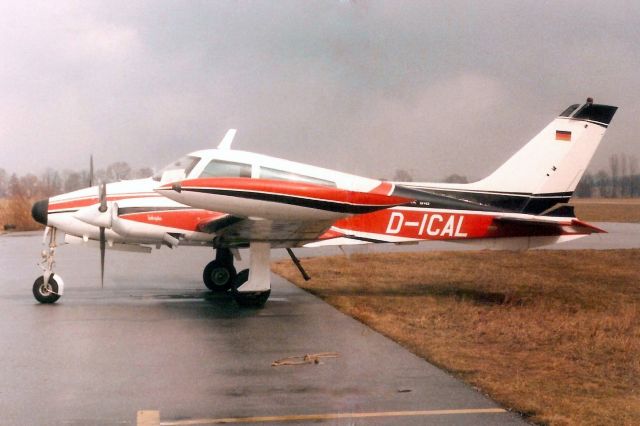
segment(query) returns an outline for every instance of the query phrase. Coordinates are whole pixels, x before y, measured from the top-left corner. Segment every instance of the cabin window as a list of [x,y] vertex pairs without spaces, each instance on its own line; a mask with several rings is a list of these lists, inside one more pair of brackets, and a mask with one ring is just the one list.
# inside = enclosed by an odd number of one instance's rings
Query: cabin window
[[212,160],[204,169],[200,175],[201,178],[208,177],[251,177],[251,165],[247,164],[223,161],[219,160]]
[[288,181],[309,183],[318,185],[335,187],[336,185],[334,182],[326,180],[308,176],[293,173],[275,169],[262,167],[260,169],[260,178],[267,179],[281,180]]

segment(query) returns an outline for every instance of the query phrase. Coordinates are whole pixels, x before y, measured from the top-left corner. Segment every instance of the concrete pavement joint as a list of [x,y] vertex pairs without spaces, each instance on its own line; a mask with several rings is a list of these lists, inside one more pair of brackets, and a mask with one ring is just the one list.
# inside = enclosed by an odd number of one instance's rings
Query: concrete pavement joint
[[[328,413],[310,414],[290,415],[245,417],[227,418],[208,418],[160,422],[159,426],[187,426],[240,423],[259,423],[293,421],[309,421],[362,418],[372,418],[422,416],[456,415],[471,414],[487,414],[506,413],[507,411],[501,408],[476,408],[472,409],[425,410],[413,411],[397,411],[375,412],[347,413]],[[144,426],[153,426],[150,424],[144,424]]]

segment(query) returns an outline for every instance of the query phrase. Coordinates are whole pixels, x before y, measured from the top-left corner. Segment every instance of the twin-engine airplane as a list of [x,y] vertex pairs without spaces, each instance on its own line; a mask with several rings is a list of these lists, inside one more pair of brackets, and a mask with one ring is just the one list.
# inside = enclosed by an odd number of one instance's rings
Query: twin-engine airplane
[[[102,275],[106,248],[150,253],[152,247],[190,245],[213,247],[216,257],[204,268],[203,281],[211,291],[231,291],[239,306],[263,306],[270,294],[270,249],[286,248],[303,275],[304,271],[290,248],[377,243],[412,243],[434,240],[450,240],[489,248],[521,250],[565,241],[603,231],[576,218],[572,207],[567,204],[618,107],[596,104],[589,98],[586,103],[571,105],[491,175],[477,182],[466,184],[395,182],[367,178],[230,148],[236,131],[230,130],[217,148],[194,152],[172,163],[154,177],[93,186],[36,202],[32,209],[33,218],[44,225],[49,248],[43,251],[43,274],[33,284],[33,294],[40,303],[54,303],[63,293],[63,281],[53,270],[57,229],[65,233],[65,243],[92,243],[100,246]],[[250,250],[250,268],[237,273],[234,264],[239,247]]]

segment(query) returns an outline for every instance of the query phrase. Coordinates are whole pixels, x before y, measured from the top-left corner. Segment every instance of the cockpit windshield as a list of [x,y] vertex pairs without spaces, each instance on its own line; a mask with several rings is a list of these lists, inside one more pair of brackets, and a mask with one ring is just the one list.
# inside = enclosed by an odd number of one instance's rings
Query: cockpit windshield
[[168,165],[157,172],[153,177],[153,180],[160,181],[163,175],[167,172],[176,172],[183,171],[186,178],[200,160],[200,157],[190,156],[185,156],[175,161],[174,161]]

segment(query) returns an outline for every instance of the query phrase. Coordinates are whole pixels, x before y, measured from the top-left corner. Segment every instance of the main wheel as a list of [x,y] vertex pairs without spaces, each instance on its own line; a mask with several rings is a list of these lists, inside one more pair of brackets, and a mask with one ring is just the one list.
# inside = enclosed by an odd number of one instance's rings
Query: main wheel
[[231,287],[232,283],[236,276],[236,268],[231,264],[227,264],[214,260],[206,265],[203,272],[203,281],[207,288],[214,292],[223,292],[229,290]]
[[242,307],[259,308],[263,307],[270,296],[271,290],[256,292],[239,292],[238,288],[248,281],[249,273],[249,269],[245,269],[238,273],[231,288],[234,299],[238,305]]
[[59,286],[52,273],[50,276],[47,284],[44,283],[44,276],[41,276],[36,279],[33,285],[32,291],[34,296],[37,301],[44,304],[48,304],[55,303],[60,297],[59,293],[58,295]]

